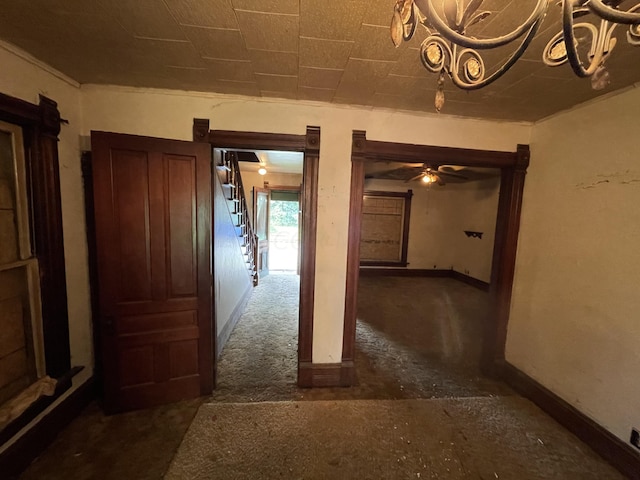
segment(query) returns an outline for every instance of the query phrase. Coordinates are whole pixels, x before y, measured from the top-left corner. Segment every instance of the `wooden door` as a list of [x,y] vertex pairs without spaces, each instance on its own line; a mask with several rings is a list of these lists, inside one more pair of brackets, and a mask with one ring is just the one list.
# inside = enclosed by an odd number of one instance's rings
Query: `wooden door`
[[209,144],[203,144],[99,132],[92,132],[94,202],[99,291],[99,318],[104,374],[105,410],[111,412],[142,408],[210,393],[213,387],[211,267],[210,239],[211,199],[211,156]]
[[269,189],[263,188],[253,187],[253,223],[255,232],[258,238],[258,259],[256,267],[258,270],[259,277],[263,277],[269,274],[268,256],[269,252]]

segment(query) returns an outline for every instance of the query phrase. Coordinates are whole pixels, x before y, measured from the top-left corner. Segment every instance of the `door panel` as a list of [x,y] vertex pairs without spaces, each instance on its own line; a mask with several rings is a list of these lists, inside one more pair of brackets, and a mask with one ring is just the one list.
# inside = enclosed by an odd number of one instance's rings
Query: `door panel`
[[258,259],[256,267],[258,271],[259,277],[263,277],[269,274],[268,258],[269,252],[269,197],[270,193],[269,189],[253,187],[253,199],[254,203],[253,207],[254,219],[253,217],[255,231],[258,238]]
[[99,291],[99,310],[104,368],[105,410],[114,411],[141,408],[209,393],[213,386],[211,304],[210,211],[210,152],[209,145],[98,132],[92,132],[94,202],[95,206]]

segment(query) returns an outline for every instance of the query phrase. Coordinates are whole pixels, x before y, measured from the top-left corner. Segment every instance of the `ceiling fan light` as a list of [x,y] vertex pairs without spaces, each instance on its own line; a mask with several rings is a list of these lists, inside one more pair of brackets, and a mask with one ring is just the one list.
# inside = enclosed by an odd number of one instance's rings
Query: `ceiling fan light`
[[258,169],[258,173],[261,175],[266,175],[267,173],[266,167],[262,166]]
[[429,174],[425,174],[421,179],[423,183],[428,184],[432,183],[433,182],[433,178]]

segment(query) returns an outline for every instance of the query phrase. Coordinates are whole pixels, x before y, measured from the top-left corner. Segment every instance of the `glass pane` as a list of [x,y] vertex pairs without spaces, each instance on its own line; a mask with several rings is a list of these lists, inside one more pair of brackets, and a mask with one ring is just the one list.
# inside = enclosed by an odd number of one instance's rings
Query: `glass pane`
[[19,259],[17,216],[15,174],[15,170],[12,140],[12,136],[9,132],[0,131],[0,265],[13,262]]
[[257,192],[256,211],[256,234],[260,240],[267,240],[267,219],[268,197],[266,193],[261,192]]

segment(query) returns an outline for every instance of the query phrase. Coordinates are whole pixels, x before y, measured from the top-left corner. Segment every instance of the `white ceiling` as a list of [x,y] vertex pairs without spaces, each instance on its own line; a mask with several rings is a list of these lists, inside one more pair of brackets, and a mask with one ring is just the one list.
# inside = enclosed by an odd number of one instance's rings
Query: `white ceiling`
[[261,165],[265,167],[269,173],[279,173],[302,174],[303,168],[303,153],[299,152],[273,151],[255,151],[255,152],[261,163],[251,162],[240,162],[241,171],[250,171],[257,172]]

